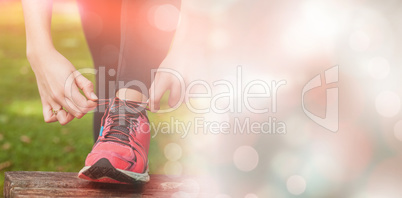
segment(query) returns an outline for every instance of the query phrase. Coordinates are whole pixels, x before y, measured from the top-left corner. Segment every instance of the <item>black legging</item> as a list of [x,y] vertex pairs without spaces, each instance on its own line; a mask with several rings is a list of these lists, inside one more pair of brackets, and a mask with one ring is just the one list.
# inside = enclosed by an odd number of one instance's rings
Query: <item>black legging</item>
[[[169,49],[174,33],[174,31],[162,31],[150,24],[148,19],[150,10],[155,8],[155,5],[170,4],[180,9],[180,0],[78,0],[82,24],[90,51],[92,55],[94,66],[97,72],[96,77],[96,93],[100,99],[105,99],[114,98],[116,91],[120,88],[129,88],[134,89],[148,96],[148,90],[151,84],[151,70],[157,68],[161,63],[165,57]],[[101,117],[103,116],[103,111],[99,110],[94,113],[93,127],[95,141],[99,134]]]

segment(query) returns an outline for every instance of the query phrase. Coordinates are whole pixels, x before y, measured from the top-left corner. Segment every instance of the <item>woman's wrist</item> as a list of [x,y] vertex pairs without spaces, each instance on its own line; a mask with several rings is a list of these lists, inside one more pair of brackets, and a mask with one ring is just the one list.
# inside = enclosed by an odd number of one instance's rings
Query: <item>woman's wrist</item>
[[47,65],[47,61],[49,58],[50,57],[54,56],[54,51],[56,51],[54,47],[51,45],[49,46],[47,46],[27,47],[26,55],[31,67],[35,74],[37,74],[37,72],[43,71],[44,67]]
[[26,51],[26,55],[29,62],[30,60],[30,62],[39,58],[39,57],[47,55],[55,50],[54,46],[52,44],[44,45],[31,45],[27,44]]

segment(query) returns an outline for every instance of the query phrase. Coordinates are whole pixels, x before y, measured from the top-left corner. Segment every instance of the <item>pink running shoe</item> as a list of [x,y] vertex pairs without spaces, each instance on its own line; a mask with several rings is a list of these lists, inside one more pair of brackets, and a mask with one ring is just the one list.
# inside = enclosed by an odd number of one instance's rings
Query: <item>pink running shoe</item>
[[148,182],[150,178],[148,172],[148,153],[150,141],[149,121],[147,117],[145,108],[146,104],[116,98],[109,101],[109,105],[102,119],[102,123],[99,137],[86,159],[84,168],[79,172],[78,177],[84,179],[97,182],[112,183],[129,183]]

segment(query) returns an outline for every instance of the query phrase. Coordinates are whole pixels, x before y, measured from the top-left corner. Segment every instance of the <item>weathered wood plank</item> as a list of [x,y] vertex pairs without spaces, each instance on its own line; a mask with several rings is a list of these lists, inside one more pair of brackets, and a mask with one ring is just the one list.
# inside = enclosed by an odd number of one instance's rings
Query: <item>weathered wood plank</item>
[[77,178],[77,173],[47,172],[30,172],[21,171],[17,172],[5,172],[4,196],[7,197],[169,197],[175,193],[179,193],[196,197],[210,197],[214,194],[215,190],[213,183],[210,178],[202,177],[178,177],[174,178],[163,175],[151,175],[151,181],[145,184],[121,185],[123,184],[110,184],[91,182]]

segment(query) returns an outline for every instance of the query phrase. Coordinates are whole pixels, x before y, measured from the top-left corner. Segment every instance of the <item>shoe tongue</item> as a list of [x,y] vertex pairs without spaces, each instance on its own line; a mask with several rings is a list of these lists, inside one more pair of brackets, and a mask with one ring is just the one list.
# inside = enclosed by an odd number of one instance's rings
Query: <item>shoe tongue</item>
[[129,141],[128,137],[129,131],[128,127],[124,126],[115,126],[111,127],[111,130],[118,131],[120,131],[126,134],[128,135],[126,135],[119,133],[115,132],[111,132],[108,136],[115,137],[123,141]]
[[131,101],[127,101],[116,98],[115,99],[110,109],[110,113],[114,115],[119,115],[132,118],[137,118],[139,115],[140,110],[141,112],[141,107],[137,106],[136,105],[131,103]]
[[111,112],[111,113],[115,114],[120,113],[124,114],[127,108],[127,107],[123,101],[117,98],[113,101],[113,103],[110,110]]
[[139,108],[138,104],[136,104],[130,101],[126,100],[122,100],[118,98],[115,98],[111,107],[111,112],[115,113],[125,114],[129,113],[132,114],[134,113],[134,109],[138,110]]
[[[116,97],[110,110],[110,114],[117,115],[119,115],[119,120],[116,120],[116,122],[120,122],[120,119],[122,125],[112,126],[111,129],[118,131],[124,132],[124,133],[128,134],[130,133],[129,128],[130,122],[126,121],[127,117],[134,118],[138,116],[137,114],[132,113],[126,102],[117,98]],[[114,137],[115,137],[123,141],[129,141],[128,137],[123,134],[117,133],[112,133],[108,135]]]

